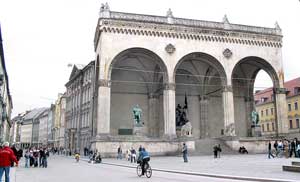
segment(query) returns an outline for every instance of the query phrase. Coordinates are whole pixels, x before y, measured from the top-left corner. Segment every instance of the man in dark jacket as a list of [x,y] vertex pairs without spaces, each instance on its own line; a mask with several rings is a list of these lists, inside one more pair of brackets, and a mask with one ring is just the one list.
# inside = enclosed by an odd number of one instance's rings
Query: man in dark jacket
[[272,153],[272,148],[271,141],[269,141],[268,146],[268,156],[269,160],[271,157],[274,158],[274,155]]
[[9,147],[9,143],[7,142],[5,142],[2,149],[0,149],[0,179],[2,179],[3,174],[5,171],[5,182],[9,182],[9,174],[11,163],[14,162],[16,163],[16,167],[18,166],[18,162],[16,158],[16,157],[13,152]]
[[183,145],[182,150],[184,162],[187,163],[188,162],[187,155],[188,150],[186,145],[184,142]]

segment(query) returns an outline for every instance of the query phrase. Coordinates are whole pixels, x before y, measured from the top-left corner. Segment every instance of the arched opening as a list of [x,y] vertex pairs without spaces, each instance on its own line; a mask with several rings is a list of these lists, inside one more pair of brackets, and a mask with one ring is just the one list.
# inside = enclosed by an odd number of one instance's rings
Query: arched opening
[[[224,127],[224,118],[222,94],[223,88],[226,84],[226,75],[223,67],[216,58],[205,53],[192,53],[183,57],[178,63],[175,68],[174,75],[176,86],[176,129],[179,131],[184,122],[181,116],[182,112],[186,114],[186,120],[191,121],[193,136],[201,138],[218,137],[222,135]],[[187,109],[183,108],[187,107]]]
[[[269,103],[274,101],[273,87],[279,87],[279,81],[276,72],[272,66],[265,60],[261,58],[257,57],[246,57],[239,61],[234,68],[232,74],[232,81],[234,100],[234,108],[235,112],[234,114],[236,131],[236,135],[241,137],[252,136],[256,135],[253,130],[253,128],[255,125],[252,121],[252,112],[255,111],[258,113],[258,117],[257,121],[260,121],[257,125],[261,126],[261,130],[264,130],[264,126],[260,125],[262,120],[260,119],[264,117],[264,113],[262,116],[260,110],[257,110],[257,106],[258,106],[262,103]],[[274,131],[276,126],[275,122],[276,112],[273,104],[267,104],[265,109],[263,105],[263,110],[268,113],[268,117],[272,115],[272,117],[268,118],[268,122],[273,123],[273,127]],[[261,98],[264,98],[263,102],[254,97],[255,92],[261,90],[265,90]]]
[[143,126],[143,135],[151,137],[160,137],[163,133],[164,122],[163,105],[163,87],[168,78],[167,73],[167,69],[161,58],[149,50],[141,48],[131,48],[120,53],[114,58],[109,70],[110,71],[111,89],[111,103],[110,126],[111,135],[129,135],[134,134],[135,121],[133,114],[133,109],[136,105],[142,110],[141,123]]

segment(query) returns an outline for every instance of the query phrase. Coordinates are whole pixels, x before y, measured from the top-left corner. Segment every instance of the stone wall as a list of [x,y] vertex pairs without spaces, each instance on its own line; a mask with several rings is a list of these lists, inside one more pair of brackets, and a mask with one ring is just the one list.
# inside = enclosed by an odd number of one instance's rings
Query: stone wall
[[[138,141],[140,140],[134,141],[127,141],[123,140],[125,141],[97,141],[92,143],[92,148],[97,149],[99,153],[100,152],[103,157],[116,157],[117,155],[117,150],[120,145],[121,147],[124,155],[126,151],[132,147],[138,152],[140,145],[144,147],[149,152],[151,156],[157,156],[164,155],[162,156],[170,155],[174,155],[181,154],[181,151],[183,142],[179,141],[175,141],[151,140],[147,141],[147,140]],[[185,141],[189,151],[191,152],[195,150],[195,142],[193,141]]]

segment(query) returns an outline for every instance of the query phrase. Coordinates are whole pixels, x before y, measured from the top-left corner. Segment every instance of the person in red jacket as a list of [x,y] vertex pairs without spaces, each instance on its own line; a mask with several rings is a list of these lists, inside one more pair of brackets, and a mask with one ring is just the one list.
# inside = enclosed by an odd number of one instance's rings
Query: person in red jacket
[[11,163],[14,162],[16,163],[16,167],[18,166],[18,162],[15,155],[14,155],[13,151],[9,148],[9,144],[8,142],[4,142],[3,147],[4,148],[0,149],[0,179],[2,179],[3,174],[5,171],[5,182],[9,182],[9,174]]

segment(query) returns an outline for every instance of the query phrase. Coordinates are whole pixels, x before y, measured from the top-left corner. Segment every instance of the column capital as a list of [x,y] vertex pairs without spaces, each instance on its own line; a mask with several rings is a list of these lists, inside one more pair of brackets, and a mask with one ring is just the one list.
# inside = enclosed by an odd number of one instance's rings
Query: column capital
[[209,100],[209,96],[205,95],[199,95],[199,101],[205,101]]
[[159,94],[157,93],[148,93],[148,99],[158,99],[159,98]]
[[106,79],[99,79],[98,82],[98,87],[111,87],[111,81]]
[[232,92],[233,90],[232,86],[230,85],[226,85],[222,86],[222,91],[225,92]]
[[174,83],[165,83],[164,86],[164,90],[174,90],[175,92],[176,84]]
[[254,102],[253,97],[245,96],[244,99],[245,102],[253,102],[253,100]]
[[273,92],[276,94],[286,94],[287,91],[286,88],[273,88]]

